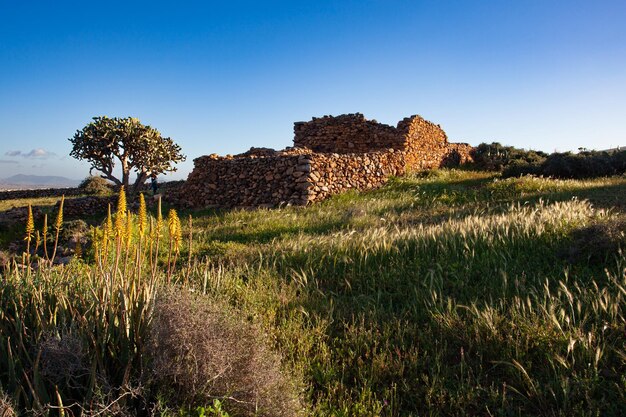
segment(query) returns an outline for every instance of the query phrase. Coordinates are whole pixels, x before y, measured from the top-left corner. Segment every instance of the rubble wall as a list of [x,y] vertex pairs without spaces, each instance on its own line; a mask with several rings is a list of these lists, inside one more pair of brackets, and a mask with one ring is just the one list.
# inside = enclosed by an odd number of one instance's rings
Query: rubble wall
[[277,153],[273,156],[251,157],[238,156],[234,157],[204,156],[194,160],[194,168],[185,185],[169,199],[182,206],[211,208],[224,207],[273,207],[283,205],[303,205],[322,200],[329,196],[351,189],[362,190],[377,188],[386,182],[390,176],[404,174],[404,153],[391,150],[361,154],[289,153]]
[[194,169],[183,186],[169,198],[172,202],[189,207],[249,207],[289,205],[306,205],[350,189],[365,190],[378,187],[385,183],[389,177],[403,175],[408,172],[456,165],[471,161],[471,146],[466,144],[449,143],[445,133],[441,127],[416,115],[403,119],[394,127],[367,120],[362,114],[356,113],[336,117],[326,116],[294,124],[294,147],[281,151],[264,148],[253,148],[244,154],[222,157],[215,155],[204,156],[194,160]]
[[387,182],[391,176],[399,176],[405,174],[405,168],[404,152],[391,150],[389,151],[372,152],[360,154],[333,154],[317,153],[312,156],[311,163],[311,171],[306,179],[309,186],[306,190],[307,202],[321,201],[330,196],[350,190],[366,190],[378,188]]
[[302,154],[278,154],[273,156],[253,157],[221,157],[214,155],[199,157],[194,160],[194,169],[181,189],[174,197],[180,205],[192,207],[246,207],[273,206],[281,203],[298,204],[306,203],[303,184],[306,180],[305,176],[310,170],[310,155]]
[[403,148],[405,139],[395,127],[379,123],[374,120],[366,120],[363,114],[355,113],[335,117],[329,116],[314,118],[308,122],[294,122],[294,147],[307,148],[315,152],[328,153],[363,153],[393,149],[399,150]]

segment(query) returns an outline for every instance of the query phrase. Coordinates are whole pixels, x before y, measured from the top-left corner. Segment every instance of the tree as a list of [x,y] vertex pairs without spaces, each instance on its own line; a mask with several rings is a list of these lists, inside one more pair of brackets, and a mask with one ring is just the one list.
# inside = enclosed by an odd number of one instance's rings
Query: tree
[[[161,136],[160,132],[150,126],[145,126],[136,118],[110,118],[106,116],[94,117],[92,122],[76,132],[73,137],[69,139],[73,146],[70,156],[82,160],[86,160],[91,163],[90,174],[94,169],[101,172],[100,176],[128,189],[131,170],[136,172],[137,176],[132,190],[135,191],[153,174],[176,171],[174,164],[185,160],[185,156],[181,152],[181,147],[173,142],[171,138]],[[121,167],[122,177],[120,181],[114,174],[114,169],[118,160]]]

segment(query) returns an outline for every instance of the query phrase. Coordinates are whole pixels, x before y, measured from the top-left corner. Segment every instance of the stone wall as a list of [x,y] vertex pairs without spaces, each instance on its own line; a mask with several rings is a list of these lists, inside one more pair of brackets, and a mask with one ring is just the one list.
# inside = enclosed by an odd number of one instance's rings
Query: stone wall
[[304,181],[304,174],[310,170],[310,155],[286,152],[276,152],[267,156],[260,156],[253,154],[244,154],[231,157],[222,157],[215,155],[204,156],[194,159],[194,168],[180,192],[172,194],[170,199],[181,205],[195,207],[273,206],[282,202],[294,204],[302,204],[304,190],[300,184]]
[[379,187],[388,181],[389,177],[403,175],[405,171],[405,153],[392,150],[357,154],[335,154],[316,153],[311,156],[311,172],[307,175],[306,182],[308,186],[305,190],[306,196],[306,202],[314,202],[323,200],[332,195],[341,193],[351,189],[360,190],[367,190]]
[[329,153],[363,153],[391,149],[402,149],[404,139],[394,127],[376,122],[376,120],[367,120],[363,114],[357,113],[334,117],[330,116],[315,118],[308,122],[294,122],[294,147],[307,148],[316,152]]
[[362,114],[356,113],[336,117],[326,116],[294,124],[294,147],[281,151],[264,148],[253,148],[244,154],[222,157],[215,154],[194,159],[194,169],[183,186],[169,197],[174,204],[190,207],[242,207],[275,206],[285,204],[304,205],[350,189],[364,190],[378,187],[385,183],[390,176],[402,175],[410,171],[452,166],[471,161],[471,145],[450,143],[441,127],[425,120],[419,116],[412,116],[402,120],[394,127],[367,120]]
[[297,149],[280,152],[268,156],[252,157],[241,155],[230,157],[220,157],[216,155],[205,156],[194,159],[194,168],[183,188],[168,198],[171,202],[188,207],[272,207],[280,205],[304,205],[350,189],[365,190],[378,187],[385,183],[390,176],[404,174],[404,154],[393,150],[358,154],[337,154],[315,153],[307,150]]
[[447,136],[441,127],[418,116],[411,116],[399,122],[397,128],[398,132],[405,138],[403,151],[404,150],[406,157],[406,171],[415,171],[438,168],[445,166],[452,166],[471,161],[470,153],[473,148],[467,144],[449,143]]
[[46,189],[34,189],[10,190],[0,191],[0,200],[2,200],[32,198],[55,197],[61,197],[62,195],[69,196],[76,196],[84,193],[83,191],[77,188],[48,188]]

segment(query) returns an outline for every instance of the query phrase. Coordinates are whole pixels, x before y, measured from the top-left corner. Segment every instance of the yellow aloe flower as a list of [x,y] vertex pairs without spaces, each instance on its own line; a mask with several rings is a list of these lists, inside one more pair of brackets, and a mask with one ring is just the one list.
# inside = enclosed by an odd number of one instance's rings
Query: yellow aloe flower
[[179,252],[181,241],[182,243],[182,229],[180,220],[175,209],[170,209],[168,216],[168,226],[169,236],[173,243],[173,246],[177,253]]
[[132,242],[132,221],[131,212],[127,210],[126,217],[126,225],[124,233],[124,237],[125,243],[126,248],[129,248]]
[[28,243],[30,243],[33,237],[33,235],[35,231],[34,221],[31,204],[29,204],[28,207],[28,211],[26,224],[25,239]]
[[63,195],[60,201],[59,209],[57,215],[54,226],[56,231],[58,232],[62,227],[63,221],[63,215],[64,199],[64,195]]
[[142,192],[139,197],[138,223],[139,235],[143,237],[147,229],[148,222],[147,221],[147,213],[145,199]]
[[118,237],[124,237],[125,231],[125,220],[127,209],[127,203],[125,191],[123,185],[122,185],[119,192],[117,208],[116,216],[115,221],[115,235]]

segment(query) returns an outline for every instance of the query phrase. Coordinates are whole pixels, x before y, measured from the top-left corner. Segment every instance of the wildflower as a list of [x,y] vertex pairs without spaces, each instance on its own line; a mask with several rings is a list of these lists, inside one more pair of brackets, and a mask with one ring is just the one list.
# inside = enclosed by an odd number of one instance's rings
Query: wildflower
[[129,248],[131,244],[132,240],[132,220],[130,211],[127,211],[126,216],[126,225],[124,233],[124,237],[125,243],[126,248]]
[[63,195],[60,201],[59,209],[57,215],[55,223],[55,229],[57,232],[61,230],[63,222],[63,215],[64,199],[64,195]]
[[32,210],[32,207],[29,203],[28,207],[28,211],[26,225],[26,232],[24,241],[25,240],[26,240],[28,245],[30,245],[35,230],[34,221]]
[[111,204],[109,204],[108,207],[107,217],[104,230],[104,240],[107,241],[112,237],[113,233],[113,225],[111,211]]
[[127,210],[127,203],[125,191],[123,186],[121,186],[118,198],[117,210],[116,214],[115,223],[115,235],[118,237],[123,238],[125,233],[125,221]]
[[182,229],[180,220],[175,209],[170,209],[168,216],[168,228],[169,236],[173,244],[174,249],[178,253],[180,249],[180,245],[182,241]]
[[147,214],[146,205],[143,193],[141,193],[139,197],[138,223],[139,235],[143,237],[147,229]]
[[163,225],[162,208],[160,195],[158,201],[157,215],[156,228],[155,233],[157,238],[161,237],[161,232]]
[[42,231],[42,239],[43,243],[44,255],[47,260],[48,255],[47,250],[47,235],[48,229],[47,218],[47,214],[44,214],[44,221]]
[[53,252],[52,257],[51,259],[54,260],[57,252],[59,235],[63,222],[63,213],[64,199],[64,195],[63,195],[60,201],[59,209],[57,215],[54,227],[55,229],[55,240]]

